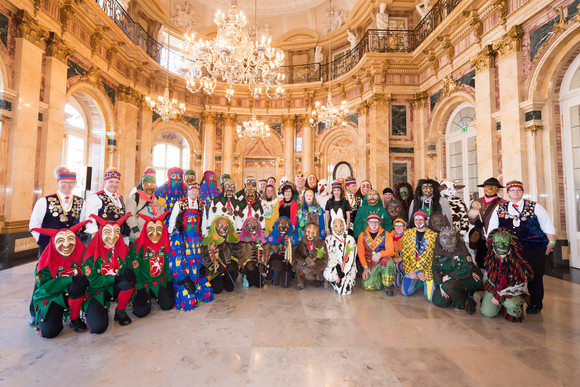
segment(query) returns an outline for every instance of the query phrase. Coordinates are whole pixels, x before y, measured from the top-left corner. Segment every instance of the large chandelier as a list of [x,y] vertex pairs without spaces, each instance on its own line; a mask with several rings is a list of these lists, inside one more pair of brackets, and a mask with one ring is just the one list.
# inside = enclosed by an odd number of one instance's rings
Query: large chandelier
[[[329,87],[326,105],[322,106],[320,102],[316,102],[311,114],[310,122],[311,126],[315,126],[323,122],[327,127],[345,126],[347,121],[348,111],[346,104],[346,101],[343,100],[340,105],[335,106],[332,101],[332,97],[331,86],[332,82],[331,65],[331,32],[329,28],[328,36],[329,44],[329,53],[328,57],[329,69],[328,73],[329,75]],[[329,12],[329,25],[331,25],[331,16],[332,12]],[[331,0],[329,0],[330,9],[332,9]]]
[[[169,65],[170,35],[171,33],[169,16],[168,19],[167,51],[166,85],[163,96],[159,96],[155,102],[149,95],[145,98],[147,105],[162,118],[165,125],[168,120],[184,113],[186,109],[185,103],[178,104],[176,99],[169,98],[169,79],[168,81],[169,73]],[[169,9],[171,9],[171,0],[169,3]]]
[[271,134],[269,126],[262,121],[258,121],[254,112],[250,121],[244,122],[240,125],[237,126],[237,133],[239,138],[243,140],[248,138],[255,142],[259,138],[268,138]]
[[208,94],[213,94],[219,80],[228,84],[226,95],[228,102],[234,96],[234,85],[247,85],[253,98],[259,98],[263,95],[273,98],[280,98],[284,92],[282,86],[285,76],[278,69],[284,64],[284,56],[283,52],[270,46],[271,38],[258,40],[256,27],[253,34],[243,11],[238,11],[237,0],[232,0],[227,16],[220,9],[216,14],[214,20],[218,28],[216,37],[212,40],[204,41],[200,39],[196,42],[194,33],[185,35],[182,61],[179,71],[185,77],[188,90],[194,93],[201,90]]

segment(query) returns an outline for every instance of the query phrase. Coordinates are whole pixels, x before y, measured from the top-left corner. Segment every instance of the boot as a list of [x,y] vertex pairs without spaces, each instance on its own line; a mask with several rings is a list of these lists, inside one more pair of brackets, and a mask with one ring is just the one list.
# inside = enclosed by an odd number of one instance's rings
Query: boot
[[71,328],[73,328],[76,333],[79,333],[87,331],[87,326],[84,322],[80,317],[79,317],[70,321],[69,326]]
[[129,317],[124,309],[116,309],[115,312],[114,320],[119,322],[120,326],[125,326],[131,324],[132,322],[131,318]]
[[394,288],[393,286],[389,286],[385,288],[386,296],[391,297],[395,296],[394,295]]
[[475,311],[476,307],[476,303],[474,299],[473,298],[469,298],[466,302],[465,306],[465,310],[467,314],[472,315]]

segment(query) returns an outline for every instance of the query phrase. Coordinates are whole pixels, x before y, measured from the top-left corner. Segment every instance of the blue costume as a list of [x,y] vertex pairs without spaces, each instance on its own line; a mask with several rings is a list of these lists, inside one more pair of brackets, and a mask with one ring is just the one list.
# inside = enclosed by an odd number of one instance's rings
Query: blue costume
[[[178,200],[187,196],[187,189],[183,182],[183,170],[177,167],[175,167],[168,170],[168,182],[158,187],[155,192],[156,195],[166,200],[166,210],[172,210],[174,205]],[[169,221],[169,217],[167,217],[166,222],[167,226]]]
[[212,205],[212,200],[220,194],[220,191],[217,186],[216,177],[215,173],[211,171],[205,171],[202,181],[200,185],[200,189],[199,200],[205,201],[205,207],[208,208]]
[[[285,287],[289,287],[293,278],[292,265],[293,260],[292,253],[292,247],[297,245],[298,242],[294,235],[292,223],[288,217],[279,217],[275,223],[272,230],[266,239],[268,243],[267,250],[268,264],[269,270],[273,272],[273,285]],[[290,237],[289,241],[285,237]],[[284,235],[280,232],[285,232]]]

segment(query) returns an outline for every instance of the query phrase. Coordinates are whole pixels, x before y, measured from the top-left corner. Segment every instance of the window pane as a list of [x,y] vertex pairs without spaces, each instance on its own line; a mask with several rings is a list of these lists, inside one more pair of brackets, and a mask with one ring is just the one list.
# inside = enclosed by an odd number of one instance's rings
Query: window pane
[[166,145],[164,144],[159,144],[154,147],[153,156],[153,163],[157,170],[158,168],[156,167],[163,168],[165,165],[165,157]]
[[166,163],[165,166],[170,168],[175,167],[180,165],[180,150],[178,147],[171,145],[167,145]]

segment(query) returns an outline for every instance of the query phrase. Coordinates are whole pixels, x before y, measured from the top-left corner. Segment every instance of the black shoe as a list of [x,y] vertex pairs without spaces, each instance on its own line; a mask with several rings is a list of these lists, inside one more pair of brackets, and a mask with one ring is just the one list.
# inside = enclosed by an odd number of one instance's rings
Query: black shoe
[[528,314],[538,314],[541,312],[542,308],[543,307],[535,305],[531,305],[527,307],[526,312]]
[[79,333],[87,331],[87,326],[83,320],[79,317],[70,321],[69,326],[71,328],[73,328],[76,333]]
[[394,295],[394,293],[393,286],[390,286],[385,289],[386,296],[391,297],[395,296]]
[[35,316],[31,316],[29,319],[28,324],[30,326],[35,326],[36,324],[36,320]]
[[476,308],[476,303],[474,299],[472,298],[470,298],[466,301],[465,306],[465,310],[467,314],[471,315],[475,312]]
[[129,317],[124,309],[122,310],[116,309],[115,312],[114,320],[119,322],[120,326],[125,326],[131,324],[132,322],[131,318]]

